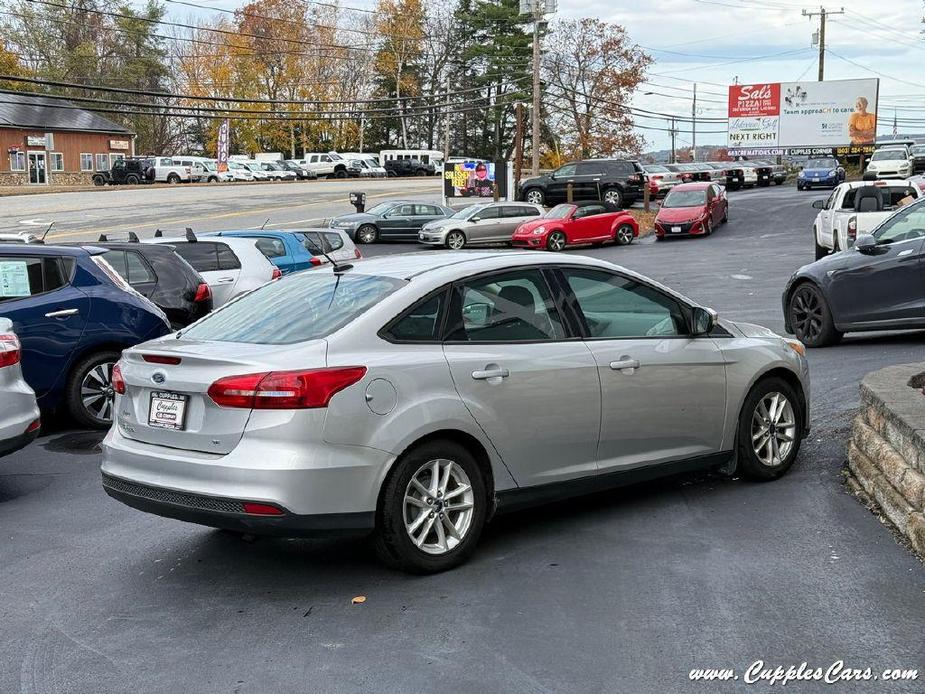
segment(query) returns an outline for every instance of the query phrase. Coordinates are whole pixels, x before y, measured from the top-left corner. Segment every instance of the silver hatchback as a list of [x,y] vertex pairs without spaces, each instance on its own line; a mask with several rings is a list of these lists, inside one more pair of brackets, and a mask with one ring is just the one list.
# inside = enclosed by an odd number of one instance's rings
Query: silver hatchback
[[40,415],[34,392],[23,379],[20,365],[21,357],[21,347],[18,339],[13,330],[13,324],[9,319],[0,317],[0,455],[11,453],[27,445],[37,436],[40,428]]
[[758,326],[717,320],[713,313],[667,288],[617,266],[591,258],[472,251],[399,255],[290,275],[242,297],[178,333],[126,350],[113,374],[117,417],[103,444],[102,482],[108,494],[135,508],[164,516],[248,533],[294,535],[336,532],[373,532],[378,553],[390,564],[416,573],[445,570],[470,556],[486,521],[497,512],[696,468],[719,468],[759,479],[776,479],[792,466],[808,426],[809,377],[802,345]]
[[486,245],[504,243],[510,244],[515,229],[523,223],[541,217],[545,210],[541,206],[520,202],[501,202],[497,203],[474,204],[461,209],[449,218],[437,220],[424,225],[418,237],[419,242],[429,245],[443,246],[452,250],[459,250],[468,246]]

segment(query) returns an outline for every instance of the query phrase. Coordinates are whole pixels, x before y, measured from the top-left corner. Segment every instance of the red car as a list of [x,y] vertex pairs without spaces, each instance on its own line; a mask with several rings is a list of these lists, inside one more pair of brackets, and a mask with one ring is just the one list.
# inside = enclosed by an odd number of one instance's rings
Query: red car
[[728,221],[728,202],[724,188],[716,183],[694,182],[675,186],[668,194],[662,203],[655,221],[655,231],[657,240],[662,240],[667,237],[680,236],[710,235],[717,225]]
[[517,227],[512,238],[512,245],[516,247],[543,248],[552,251],[560,251],[568,246],[613,241],[619,245],[629,245],[638,235],[638,224],[630,214],[608,203],[594,201],[559,204],[537,219],[526,222]]

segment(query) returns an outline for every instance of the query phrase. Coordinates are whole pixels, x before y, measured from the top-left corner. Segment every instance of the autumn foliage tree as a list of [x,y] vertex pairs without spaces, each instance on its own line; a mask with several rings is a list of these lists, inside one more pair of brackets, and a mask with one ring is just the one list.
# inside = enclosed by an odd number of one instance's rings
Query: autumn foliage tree
[[543,74],[548,90],[545,103],[550,130],[562,143],[556,145],[578,159],[640,152],[644,139],[633,131],[633,116],[625,107],[644,78],[646,70],[654,60],[631,41],[622,26],[592,18],[565,20],[556,24],[548,36]]

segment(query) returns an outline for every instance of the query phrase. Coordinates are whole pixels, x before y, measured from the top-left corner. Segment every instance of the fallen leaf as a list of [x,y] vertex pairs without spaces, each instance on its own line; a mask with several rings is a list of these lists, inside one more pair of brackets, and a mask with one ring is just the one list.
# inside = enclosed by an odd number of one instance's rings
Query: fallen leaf
[[352,599],[352,604],[360,604],[365,603],[367,597],[363,596],[357,596],[353,598]]

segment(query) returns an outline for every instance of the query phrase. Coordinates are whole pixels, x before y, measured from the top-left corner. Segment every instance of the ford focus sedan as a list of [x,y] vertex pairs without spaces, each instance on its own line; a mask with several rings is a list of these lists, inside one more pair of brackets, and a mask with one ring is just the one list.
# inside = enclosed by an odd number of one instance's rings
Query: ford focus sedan
[[760,480],[776,479],[791,468],[808,427],[809,378],[802,346],[758,326],[717,320],[711,311],[626,269],[590,258],[532,254],[441,251],[373,259],[287,276],[236,300],[185,330],[126,351],[114,372],[117,420],[103,443],[102,482],[107,493],[132,507],[163,516],[252,534],[305,535],[335,532],[372,533],[379,555],[390,565],[413,572],[434,572],[454,567],[472,554],[485,524],[495,513],[691,469],[718,468]]

